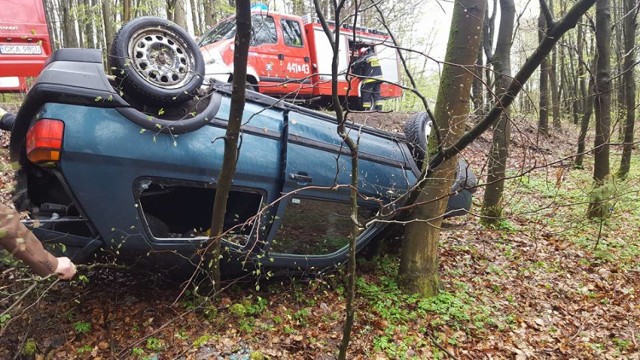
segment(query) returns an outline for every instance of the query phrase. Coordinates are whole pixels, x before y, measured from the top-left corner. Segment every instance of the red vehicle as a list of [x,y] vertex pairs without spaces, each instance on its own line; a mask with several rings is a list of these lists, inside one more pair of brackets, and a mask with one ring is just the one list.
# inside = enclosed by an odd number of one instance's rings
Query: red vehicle
[[0,9],[0,91],[26,91],[26,77],[34,77],[39,74],[46,60],[51,53],[50,39],[46,21],[44,5],[42,0],[3,0]]
[[[262,11],[252,13],[252,28],[253,36],[249,51],[247,82],[254,90],[273,96],[284,97],[299,101],[327,103],[331,95],[331,74],[332,50],[329,42],[319,22],[304,22],[301,17]],[[376,30],[359,27],[355,29],[348,27],[343,27],[340,32],[339,61],[338,67],[340,74],[345,74],[358,49],[364,46],[372,46],[378,55],[385,83],[381,85],[381,94],[383,98],[394,98],[402,96],[401,88],[390,83],[399,83],[399,61],[397,52],[393,46],[389,36]],[[199,43],[205,62],[205,77],[226,82],[231,82],[233,61],[234,39],[236,32],[235,17],[229,17],[204,34]],[[357,105],[360,94],[360,80],[354,77],[350,79],[351,84],[341,75],[338,88],[338,95],[349,100],[350,105]]]

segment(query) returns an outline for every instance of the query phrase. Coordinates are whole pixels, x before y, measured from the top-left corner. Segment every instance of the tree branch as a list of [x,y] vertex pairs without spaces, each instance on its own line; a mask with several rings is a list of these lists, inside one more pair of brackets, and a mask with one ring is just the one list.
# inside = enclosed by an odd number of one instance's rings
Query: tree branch
[[540,0],[540,4],[541,10],[545,18],[548,30],[555,26],[555,21],[553,17],[553,15],[547,4],[545,0]]
[[486,117],[482,120],[473,128],[462,136],[457,143],[436,154],[430,162],[428,173],[430,173],[444,161],[454,157],[487,130],[498,120],[504,109],[512,104],[515,98],[521,91],[524,83],[528,80],[562,35],[575,26],[580,18],[589,8],[595,4],[596,0],[580,0],[557,22],[550,27],[546,37],[539,45],[515,76],[504,94],[499,99]]

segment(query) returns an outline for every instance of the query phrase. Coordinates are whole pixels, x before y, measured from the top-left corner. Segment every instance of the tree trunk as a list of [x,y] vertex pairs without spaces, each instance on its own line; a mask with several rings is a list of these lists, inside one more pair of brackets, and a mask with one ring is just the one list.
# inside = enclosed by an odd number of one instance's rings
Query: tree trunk
[[192,22],[194,27],[194,34],[197,36],[202,35],[202,31],[200,25],[200,17],[198,11],[198,1],[196,0],[191,0],[190,2],[192,18]]
[[[548,73],[549,77],[549,83],[551,91],[552,115],[553,122],[553,126],[554,130],[558,130],[561,128],[560,115],[560,93],[558,84],[557,73],[558,69],[557,62],[557,46],[552,51],[551,57],[551,61],[548,63],[549,67]],[[549,8],[552,14],[554,14],[553,7],[553,1],[549,0]]]
[[107,50],[111,47],[114,37],[114,31],[113,22],[111,21],[112,15],[112,7],[111,0],[102,0],[102,18],[104,29],[105,39]]
[[186,9],[187,5],[186,0],[176,0],[175,3],[174,13],[174,17],[173,21],[179,26],[186,30],[188,29],[187,20],[187,13]]
[[[548,117],[549,103],[549,87],[548,83],[549,79],[550,66],[548,57],[545,57],[540,66],[540,78],[539,85],[540,83],[539,112],[538,132],[545,136],[549,135]],[[547,33],[547,25],[542,9],[541,11],[538,20],[539,41],[542,42]]]
[[482,48],[479,47],[477,54],[476,66],[474,72],[475,76],[472,84],[472,98],[474,109],[475,114],[479,115],[484,112],[484,94],[483,71],[483,53]]
[[[509,109],[504,109],[502,115],[494,127],[493,139],[488,162],[487,186],[485,191],[482,211],[483,221],[488,224],[495,224],[499,222],[502,212],[502,198],[504,187],[506,165],[510,140],[510,126]],[[511,80],[510,60],[515,12],[514,0],[500,0],[501,18],[493,65],[496,75],[496,94],[500,96],[504,94]]]
[[214,2],[212,1],[205,1],[204,4],[204,17],[205,15],[204,24],[206,30],[207,30],[215,25],[216,20],[215,22]]
[[554,130],[561,130],[560,105],[560,87],[558,84],[558,80],[557,75],[558,71],[557,56],[557,46],[552,52],[551,61],[549,70],[549,84],[551,89],[552,111],[553,126]]
[[[615,53],[615,67],[616,75],[612,82],[612,89],[617,90],[612,92],[612,104],[616,103],[615,110],[615,120],[611,123],[612,133],[617,131],[617,138],[620,142],[624,142],[624,126],[626,114],[626,97],[625,93],[626,87],[624,83],[624,55],[622,52],[625,47],[623,40],[624,25],[624,21],[622,20],[624,8],[623,0],[611,2],[611,11],[613,24],[622,24],[622,26],[614,25],[613,29],[614,33],[613,39],[611,39]],[[618,73],[623,76],[617,76]]]
[[491,67],[493,60],[493,43],[495,31],[495,19],[497,11],[497,0],[493,0],[493,12],[489,17],[488,1],[485,0],[485,19],[483,23],[483,32],[481,36],[481,43],[486,59],[483,89],[487,95],[483,97],[487,100],[485,104],[486,108],[481,110],[483,113],[492,107],[495,101],[491,89],[494,87],[492,82],[494,77]]
[[[586,149],[586,137],[590,121],[593,111],[595,99],[595,74],[590,74],[588,85],[587,95],[585,98],[585,102],[582,116],[580,129],[578,139],[577,153],[574,159],[574,167],[579,169],[583,168],[583,161]],[[595,58],[593,64],[593,69],[595,69]]]
[[636,101],[636,88],[634,76],[635,43],[637,23],[636,19],[638,14],[637,0],[624,0],[624,12],[625,16],[624,23],[624,50],[625,48],[623,83],[625,87],[625,102],[626,116],[624,130],[624,143],[620,166],[617,175],[622,178],[626,178],[630,170],[631,155],[633,147]]
[[248,52],[251,36],[250,0],[237,0],[236,17],[237,30],[235,39],[234,66],[232,89],[232,95],[229,118],[224,139],[224,154],[222,166],[217,182],[211,222],[211,237],[207,242],[207,246],[212,256],[212,275],[216,291],[221,290],[220,260],[222,256],[221,251],[221,240],[223,233],[224,222],[228,197],[236,167],[238,152],[238,141],[240,134],[240,127],[245,105],[245,92]]
[[577,26],[577,45],[578,67],[579,88],[579,92],[581,101],[581,111],[584,113],[586,110],[587,102],[587,98],[589,94],[587,86],[587,77],[586,62],[584,54],[584,48],[583,44],[585,40],[583,26]]
[[[439,146],[448,147],[454,144],[464,131],[465,120],[469,109],[469,97],[478,48],[480,44],[476,30],[482,27],[486,4],[485,0],[461,0],[455,1],[448,44],[435,110],[435,123],[441,142]],[[438,242],[442,217],[446,207],[449,190],[457,164],[455,156],[436,166],[426,179],[425,185],[418,197],[418,201],[411,213],[404,232],[405,238],[402,248],[399,276],[399,282],[406,291],[432,296],[438,293],[440,285],[438,270]]]
[[[596,121],[595,128],[594,157],[594,171],[593,176],[596,189],[603,186],[610,170],[609,161],[609,148],[611,113],[611,72],[610,57],[611,25],[610,0],[596,0],[596,36],[597,58],[595,90],[596,95],[595,102],[595,117]],[[600,195],[597,200],[592,199],[589,205],[588,216],[592,218],[595,217],[602,217],[606,215],[607,209]]]
[[51,25],[57,22],[57,16],[55,16],[56,13],[54,7],[54,0],[45,0],[46,18],[47,26],[51,39],[50,37],[52,51],[54,51],[61,47],[61,45],[58,33],[58,28]]
[[78,47],[78,40],[75,27],[76,23],[74,18],[71,13],[71,3],[67,1],[63,1],[62,4],[63,21],[64,33],[64,40],[63,47],[70,48]]
[[96,48],[95,34],[94,29],[94,15],[93,0],[84,0],[85,8],[85,29],[86,43],[88,48]]
[[131,0],[122,0],[122,22],[125,23],[131,20],[132,19],[131,4]]
[[177,0],[166,0],[166,16],[168,20],[173,21],[174,21],[175,15],[175,8]]
[[[351,163],[351,187],[350,192],[351,220],[349,252],[349,264],[347,278],[347,294],[345,322],[343,326],[343,334],[339,349],[338,359],[342,360],[346,359],[356,309],[354,305],[356,289],[356,240],[359,234],[358,217],[358,159],[358,146],[356,140],[352,139],[345,125],[347,121],[343,112],[338,95],[338,88],[340,35],[332,30],[327,23],[325,15],[321,10],[321,6],[318,0],[314,0],[314,6],[324,32],[332,48],[331,83],[333,108],[336,114],[337,125],[337,132],[350,151]],[[335,3],[333,19],[336,23],[340,22],[341,14],[344,9],[345,1],[340,1]],[[353,25],[355,26],[358,19],[359,10],[357,7],[354,12]],[[374,5],[375,9],[379,11],[378,6]]]

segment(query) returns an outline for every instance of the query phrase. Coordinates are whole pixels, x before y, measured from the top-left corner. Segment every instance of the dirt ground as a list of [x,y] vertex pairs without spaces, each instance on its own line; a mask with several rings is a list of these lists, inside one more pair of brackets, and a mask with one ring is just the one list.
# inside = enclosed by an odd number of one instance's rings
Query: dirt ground
[[[444,286],[442,295],[430,301],[400,293],[394,277],[398,264],[396,251],[372,263],[359,262],[357,316],[348,357],[360,359],[432,358],[485,359],[640,359],[640,304],[636,295],[640,289],[640,268],[634,254],[640,255],[637,239],[637,181],[625,183],[625,188],[636,198],[616,213],[620,216],[598,226],[606,232],[597,250],[593,245],[601,236],[597,224],[585,222],[581,208],[574,210],[560,194],[561,189],[573,195],[582,194],[589,185],[591,165],[588,161],[584,171],[570,169],[570,155],[574,152],[575,126],[568,124],[548,138],[539,136],[532,120],[514,116],[512,145],[508,168],[521,175],[509,189],[507,221],[498,229],[481,227],[477,213],[482,200],[483,186],[476,191],[472,215],[446,222],[440,245],[440,271]],[[160,275],[97,267],[80,269],[78,280],[70,283],[32,280],[27,271],[10,267],[0,272],[0,312],[15,302],[27,290],[32,289],[17,306],[11,318],[0,318],[0,358],[73,359],[335,359],[344,317],[344,288],[341,270],[314,279],[230,282],[220,297],[211,302],[188,291]],[[353,114],[357,122],[391,131],[400,131],[410,114],[382,113],[378,114]],[[484,179],[486,158],[490,144],[490,134],[484,135],[462,153],[480,179]],[[5,189],[12,180],[7,172],[0,178]],[[5,133],[0,139],[5,150],[8,138]],[[9,201],[5,190],[3,201]]]

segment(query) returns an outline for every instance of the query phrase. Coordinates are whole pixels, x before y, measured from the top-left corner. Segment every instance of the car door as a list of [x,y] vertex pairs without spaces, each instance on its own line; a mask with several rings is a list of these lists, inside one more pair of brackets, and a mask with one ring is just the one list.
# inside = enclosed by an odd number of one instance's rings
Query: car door
[[264,93],[273,92],[276,83],[282,82],[285,76],[282,65],[283,63],[279,56],[281,51],[276,27],[276,21],[274,16],[262,14],[252,14],[252,37],[248,57],[248,65],[254,69],[260,78],[260,86],[264,86]]
[[[269,243],[267,247],[272,264],[277,267],[309,269],[320,269],[346,260],[351,226],[351,212],[349,202],[351,175],[351,157],[348,149],[336,132],[336,122],[328,117],[324,118],[318,113],[291,112],[287,113],[285,134],[286,142],[282,197],[268,237]],[[372,131],[360,131],[357,127],[350,130],[353,139],[358,139],[362,153],[359,159],[359,191],[364,197],[360,198],[359,224],[364,225],[376,215],[381,202],[387,202],[403,193],[415,180],[415,176],[402,149],[394,139],[382,136]],[[364,246],[380,229],[377,225],[365,229],[358,238],[358,247]]]
[[309,49],[306,38],[304,37],[303,26],[299,19],[283,17],[280,20],[280,26],[284,46],[281,49],[280,57],[283,61],[283,72],[285,73],[286,81],[284,85],[286,90],[293,96],[311,94],[313,90],[311,79],[311,69]]

